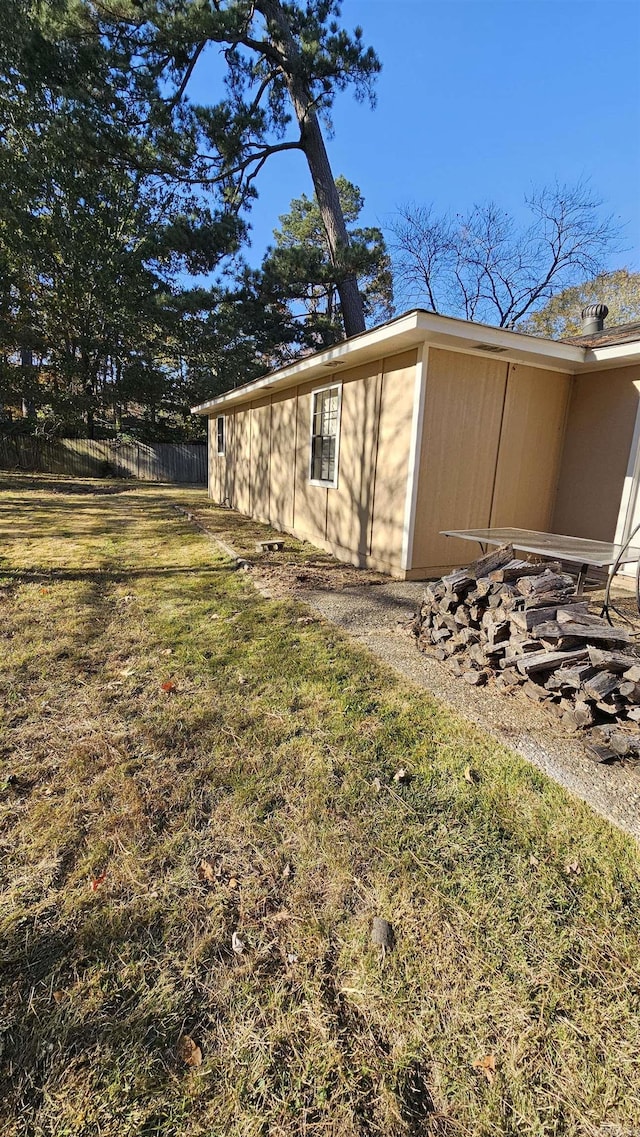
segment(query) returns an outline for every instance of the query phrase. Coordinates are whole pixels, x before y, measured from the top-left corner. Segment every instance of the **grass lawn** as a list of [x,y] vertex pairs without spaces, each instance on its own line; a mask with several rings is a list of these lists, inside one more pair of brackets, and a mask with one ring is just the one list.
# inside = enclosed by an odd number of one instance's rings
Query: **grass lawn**
[[[0,792],[2,868],[0,910],[0,1131],[4,1137],[303,1137],[394,1137],[402,1135],[632,1136],[640,1125],[640,859],[636,845],[531,767],[414,689],[293,602],[266,601],[170,503],[204,504],[194,491],[3,476],[0,486]],[[392,921],[397,941],[384,960],[369,939],[374,914]],[[407,785],[392,779],[401,764],[414,775]],[[229,515],[216,511],[221,534]]]

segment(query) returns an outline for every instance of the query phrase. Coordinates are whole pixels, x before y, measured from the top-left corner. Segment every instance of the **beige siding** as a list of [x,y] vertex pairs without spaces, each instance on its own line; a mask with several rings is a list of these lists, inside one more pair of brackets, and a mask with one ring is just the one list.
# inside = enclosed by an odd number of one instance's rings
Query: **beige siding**
[[312,392],[325,384],[317,381],[297,387],[297,429],[296,452],[294,516],[294,528],[297,533],[312,540],[315,538],[326,539],[327,495],[336,490],[309,484],[310,450],[310,424]]
[[508,365],[495,359],[485,359],[437,349],[429,349],[424,418],[420,462],[412,563],[412,567],[429,569],[467,562],[473,547],[466,542],[440,536],[440,530],[485,527],[489,525]]
[[381,561],[399,569],[401,564],[414,395],[417,354],[412,351],[384,360],[381,389],[371,545],[372,554]]
[[251,515],[251,409],[242,410],[238,410],[233,416],[234,437],[233,442],[234,476],[234,495],[232,499],[233,507],[243,514]]
[[573,381],[553,524],[554,532],[605,540],[614,540],[632,441],[640,388],[640,365],[576,376]]
[[[415,380],[416,351],[411,351],[308,383],[281,394],[263,398],[226,416],[226,455],[210,459],[210,494],[217,500],[228,499],[233,508],[321,545],[346,560],[401,575],[402,544]],[[341,422],[337,488],[309,484],[311,392],[335,382],[342,384]],[[210,421],[210,439],[215,438],[215,415]]]
[[268,522],[270,518],[270,462],[271,440],[271,412],[270,399],[266,397],[253,403],[251,409],[250,483],[251,497],[251,514],[259,520]]
[[[210,493],[218,500],[227,499],[237,509],[330,549],[344,559],[403,575],[402,556],[416,384],[417,351],[413,350],[259,400],[226,416],[226,456],[215,456],[215,417],[211,418]],[[411,576],[425,575],[469,560],[473,546],[439,536],[442,529],[509,525],[545,529],[552,526],[552,505],[559,473],[568,401],[573,380],[565,374],[434,348],[428,352],[423,429],[421,438]],[[342,384],[341,423],[337,488],[309,484],[311,392],[336,381]],[[572,402],[561,476],[566,482],[568,469],[592,457],[602,411],[602,387],[579,380],[581,396]],[[636,390],[628,374],[624,386],[629,406],[616,422],[618,435],[625,423],[627,441],[618,481],[624,476],[635,412]],[[593,423],[591,447],[585,452],[578,443],[588,409]],[[617,484],[617,502],[612,523],[615,528],[621,489]],[[567,496],[563,486],[555,518]],[[606,383],[612,375],[610,371],[597,382]],[[640,368],[633,372],[640,386]]]
[[232,413],[225,417],[225,450],[223,475],[221,481],[222,498],[229,506],[237,508],[235,497],[235,474],[237,459],[235,454],[236,440],[236,415]]
[[557,486],[567,410],[572,381],[570,376],[529,366],[512,364],[509,369],[490,525],[495,526],[515,526],[546,531],[550,529]]
[[327,491],[327,515],[326,538],[329,542],[365,555],[371,553],[371,530],[372,526],[380,392],[382,366],[380,360],[349,373],[344,377],[342,391],[338,487]]
[[572,378],[561,373],[436,349],[429,351],[412,563],[413,575],[432,574],[450,566],[467,562],[476,550],[470,543],[440,536],[440,530],[508,526],[549,530],[552,518]]
[[271,404],[271,448],[270,471],[270,521],[277,529],[292,529],[294,521],[294,492],[296,457],[296,422],[297,402],[295,391],[293,395],[288,392],[273,397]]
[[[208,487],[209,495],[214,501],[219,503],[223,501],[227,495],[226,483],[227,477],[226,464],[227,460],[225,456],[217,455],[217,416],[208,419],[208,464],[209,474]],[[225,419],[225,432],[228,425],[228,419]]]

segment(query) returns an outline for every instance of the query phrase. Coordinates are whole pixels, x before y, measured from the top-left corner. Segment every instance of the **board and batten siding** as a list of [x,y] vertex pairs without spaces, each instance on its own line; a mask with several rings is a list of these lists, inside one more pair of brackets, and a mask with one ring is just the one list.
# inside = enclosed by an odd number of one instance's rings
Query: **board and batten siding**
[[558,490],[553,519],[553,531],[597,540],[612,541],[627,535],[619,531],[619,518],[634,475],[635,459],[632,448],[640,397],[640,366],[635,365],[574,376]]
[[[572,379],[568,374],[503,360],[430,347],[420,368],[415,350],[378,360],[259,399],[225,415],[226,455],[216,455],[216,416],[210,419],[211,461],[210,496],[246,514],[319,545],[347,561],[376,568],[397,577],[431,577],[469,561],[474,546],[439,535],[443,529],[513,526],[546,530],[551,528]],[[337,488],[310,484],[310,420],[313,391],[338,383],[342,388]],[[412,448],[412,431],[422,383],[424,403],[422,426]],[[412,539],[407,542],[407,497],[414,501]]]
[[[315,543],[350,562],[376,568],[397,576],[401,576],[402,548],[417,352],[412,350],[316,380],[258,400],[225,414],[225,456],[217,455],[217,415],[209,418],[209,493],[212,498],[278,528]],[[309,480],[311,403],[313,390],[339,383],[342,389],[337,488],[312,485]]]
[[438,575],[454,566],[467,563],[474,552],[469,542],[441,536],[441,530],[510,526],[548,530],[553,513],[572,376],[534,367],[430,347],[426,375],[425,405],[418,471],[418,482],[410,576]]

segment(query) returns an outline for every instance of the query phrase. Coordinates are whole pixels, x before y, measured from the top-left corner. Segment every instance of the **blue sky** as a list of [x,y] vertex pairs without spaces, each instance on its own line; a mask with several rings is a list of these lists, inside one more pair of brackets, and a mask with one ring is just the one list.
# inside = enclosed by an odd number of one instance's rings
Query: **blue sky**
[[[362,223],[384,225],[398,204],[405,201],[432,202],[443,211],[463,211],[476,202],[492,200],[517,215],[523,212],[523,195],[533,186],[588,178],[595,193],[604,199],[606,209],[624,224],[625,253],[613,256],[609,268],[625,264],[640,271],[640,0],[405,0],[343,0],[342,17],[346,27],[363,26],[365,42],[374,46],[384,67],[377,83],[378,106],[373,111],[347,93],[337,96],[334,114],[335,135],[327,142],[333,169],[358,184],[366,200]],[[251,213],[252,246],[248,254],[251,263],[259,263],[279,217],[293,197],[313,190],[303,156],[284,154],[272,157],[257,182],[260,196]],[[211,65],[205,62],[194,77],[192,96],[205,101]]]

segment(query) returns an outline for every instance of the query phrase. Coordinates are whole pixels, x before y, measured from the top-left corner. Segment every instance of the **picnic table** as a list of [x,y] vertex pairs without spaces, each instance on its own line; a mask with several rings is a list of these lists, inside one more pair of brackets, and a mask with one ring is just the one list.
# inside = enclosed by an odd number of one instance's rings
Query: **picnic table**
[[[607,569],[609,573],[609,586],[614,572],[623,564],[635,562],[640,564],[640,548],[628,545],[510,527],[493,528],[441,531],[442,535],[478,542],[481,546],[511,544],[516,550],[535,554],[553,559],[580,565],[577,577],[576,593],[581,595],[589,568]],[[607,586],[607,606],[609,589]]]

